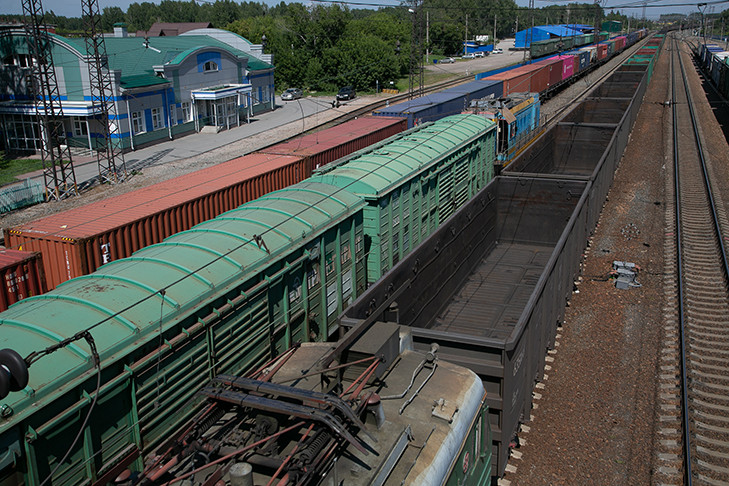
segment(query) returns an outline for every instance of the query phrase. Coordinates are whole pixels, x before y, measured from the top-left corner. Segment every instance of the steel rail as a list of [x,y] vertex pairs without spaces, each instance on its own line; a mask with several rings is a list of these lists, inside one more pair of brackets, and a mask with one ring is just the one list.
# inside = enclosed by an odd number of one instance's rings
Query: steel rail
[[[695,113],[694,106],[691,97],[689,87],[686,81],[684,86],[688,102],[688,106],[695,138],[698,153],[706,190],[709,196],[708,201],[710,205],[712,217],[720,250],[720,254],[723,266],[725,278],[729,279],[729,262],[727,256],[726,248],[723,242],[724,241],[713,192],[711,188],[711,183],[703,148],[699,132],[697,119]],[[687,78],[685,68],[679,52],[678,58],[682,76],[685,81]]]
[[[691,361],[691,354],[687,344],[693,325],[701,326],[701,316],[694,316],[696,322],[692,324],[684,306],[685,301],[691,300],[685,288],[684,280],[688,278],[683,268],[684,264],[682,240],[690,237],[690,230],[685,233],[682,228],[681,207],[681,192],[678,115],[678,94],[676,90],[676,78],[683,80],[687,108],[692,128],[692,139],[695,144],[696,160],[684,161],[684,165],[698,162],[701,182],[705,191],[705,201],[711,216],[711,230],[705,229],[713,234],[717,249],[716,259],[721,260],[721,271],[726,289],[726,283],[729,279],[729,265],[716,203],[711,184],[694,106],[691,95],[686,72],[681,56],[679,40],[672,36],[671,77],[672,93],[674,181],[676,212],[676,234],[678,289],[680,364],[682,430],[682,439],[684,451],[684,470],[683,481],[685,485],[691,485],[694,478],[692,468],[695,461],[701,462],[700,457],[694,458],[691,437],[692,411],[689,407],[689,394],[691,390],[689,380],[689,365]],[[675,65],[674,56],[678,56],[678,70]]]
[[[677,119],[678,121],[674,58],[674,51],[670,58],[670,68],[673,144],[675,216],[676,229],[675,233],[677,260],[678,307],[680,362],[681,388],[682,439],[684,459],[684,467],[683,482],[685,486],[692,486],[690,435],[686,364],[685,322],[684,315],[684,301],[682,248],[681,243],[682,239],[680,205],[680,181]],[[678,47],[674,38],[672,45],[672,52]]]

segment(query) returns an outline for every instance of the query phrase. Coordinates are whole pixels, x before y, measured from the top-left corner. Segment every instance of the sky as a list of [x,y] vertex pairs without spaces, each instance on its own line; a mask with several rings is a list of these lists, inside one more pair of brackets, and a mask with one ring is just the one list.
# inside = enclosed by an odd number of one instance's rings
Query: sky
[[[642,4],[646,4],[646,17],[650,19],[657,19],[661,14],[672,13],[681,13],[686,14],[698,11],[699,0],[601,0],[601,4],[608,13],[611,9],[619,10],[625,15],[641,18],[643,13]],[[42,0],[43,8],[45,12],[53,11],[56,15],[68,17],[81,17],[81,0]],[[106,7],[117,6],[125,11],[130,3],[148,1],[159,3],[159,0],[98,0],[100,12]],[[0,14],[22,14],[21,0],[0,0]],[[705,13],[709,14],[712,7],[715,14],[729,8],[729,0],[701,0],[702,4],[706,2]],[[535,7],[542,7],[552,4],[562,4],[576,1],[587,2],[591,0],[535,0]],[[374,4],[397,4],[397,1],[369,0]],[[518,5],[528,7],[529,0],[516,0]],[[357,5],[353,5],[353,9],[363,2],[367,4],[368,0],[356,0]],[[275,4],[280,2],[272,0],[262,0],[266,3]],[[298,0],[304,3],[308,3],[304,0]]]

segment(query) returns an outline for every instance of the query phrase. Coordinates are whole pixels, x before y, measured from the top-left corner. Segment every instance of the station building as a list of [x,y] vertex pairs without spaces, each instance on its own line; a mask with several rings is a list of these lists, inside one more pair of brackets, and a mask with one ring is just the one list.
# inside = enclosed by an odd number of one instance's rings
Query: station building
[[[249,122],[253,115],[274,109],[274,70],[271,54],[263,54],[262,46],[253,44],[244,38],[229,31],[211,28],[199,28],[172,35],[143,37],[129,36],[123,24],[116,24],[113,35],[104,37],[116,116],[109,120],[120,139],[119,146],[126,151],[200,131],[216,133]],[[39,113],[43,108],[32,95],[31,65],[37,60],[32,58],[23,25],[0,26],[0,80],[0,149],[10,152],[30,153],[39,151],[41,146]],[[104,143],[102,117],[103,110],[99,100],[93,100],[89,79],[89,54],[84,39],[63,37],[49,31],[55,73],[68,145],[75,152],[97,148]]]

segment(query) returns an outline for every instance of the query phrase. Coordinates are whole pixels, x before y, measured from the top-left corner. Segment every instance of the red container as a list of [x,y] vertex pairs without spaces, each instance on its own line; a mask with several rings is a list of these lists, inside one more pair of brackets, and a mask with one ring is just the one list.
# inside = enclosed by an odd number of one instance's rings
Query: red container
[[34,221],[5,231],[7,243],[11,248],[41,252],[48,289],[54,288],[61,283],[72,278],[90,273],[105,263],[131,255],[134,251],[158,242],[175,233],[182,231],[269,192],[289,186],[310,176],[310,166],[306,157],[262,154],[251,154],[144,188]]
[[615,48],[619,51],[625,48],[627,40],[625,36],[619,36],[614,39],[615,41]]
[[301,156],[310,158],[312,168],[318,168],[397,134],[407,129],[407,119],[399,117],[365,116],[344,123],[340,125],[296,138],[258,151],[260,153]]
[[608,49],[607,45],[603,43],[604,44],[598,44],[598,52],[597,56],[598,60],[606,59],[607,55]]
[[484,79],[498,80],[502,80],[504,84],[503,87],[503,97],[515,92],[530,92],[530,76],[528,72],[516,72],[518,68],[492,75]]
[[558,56],[555,56],[533,64],[537,65],[541,65],[548,72],[549,86],[553,86],[560,83],[562,81],[563,59]]
[[551,86],[550,77],[550,70],[549,65],[535,63],[533,64],[527,65],[520,68],[529,74],[530,84],[529,92],[536,92],[540,93],[546,91]]
[[46,288],[40,253],[5,249],[0,246],[0,277],[4,285],[0,293],[0,311],[4,310],[14,303],[27,297],[44,293]]

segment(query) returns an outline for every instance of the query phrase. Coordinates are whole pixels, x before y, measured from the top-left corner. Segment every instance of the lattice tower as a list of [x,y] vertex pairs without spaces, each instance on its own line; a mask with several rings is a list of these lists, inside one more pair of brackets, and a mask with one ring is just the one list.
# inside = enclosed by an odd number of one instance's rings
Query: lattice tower
[[123,152],[121,146],[121,139],[115,99],[114,87],[111,74],[108,68],[108,60],[101,25],[101,17],[99,10],[98,0],[82,0],[82,14],[85,25],[85,38],[92,105],[92,109],[97,113],[97,121],[102,139],[98,141],[95,151],[98,165],[100,183],[114,183],[123,181],[127,176]]
[[25,27],[31,58],[32,96],[36,101],[36,109],[40,123],[41,152],[46,198],[48,200],[59,200],[77,193],[75,173],[71,153],[67,144],[62,111],[61,98],[56,77],[52,55],[52,42],[46,29],[43,8],[40,0],[22,0],[23,13],[25,17]]

